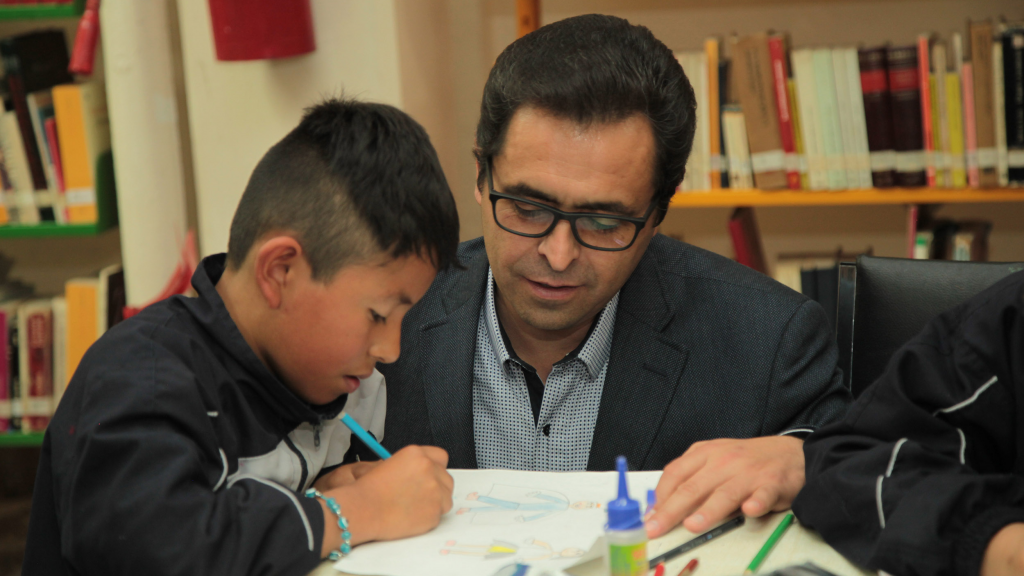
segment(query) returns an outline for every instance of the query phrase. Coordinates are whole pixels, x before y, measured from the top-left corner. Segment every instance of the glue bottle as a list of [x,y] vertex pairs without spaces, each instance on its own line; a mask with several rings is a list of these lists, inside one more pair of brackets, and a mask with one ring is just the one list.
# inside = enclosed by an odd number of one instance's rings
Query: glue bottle
[[609,547],[609,564],[611,576],[644,576],[648,573],[649,567],[647,552],[647,537],[641,514],[640,503],[629,497],[626,478],[627,464],[624,456],[618,456],[616,462],[618,474],[618,497],[607,505],[608,523],[606,527],[606,537]]

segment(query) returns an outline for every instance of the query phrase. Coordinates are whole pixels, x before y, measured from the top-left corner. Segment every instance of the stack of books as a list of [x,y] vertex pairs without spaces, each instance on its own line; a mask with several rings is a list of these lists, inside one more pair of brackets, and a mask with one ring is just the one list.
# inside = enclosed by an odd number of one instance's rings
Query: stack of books
[[63,30],[43,30],[0,40],[4,76],[0,86],[3,108],[0,120],[0,225],[75,224],[94,224],[98,222],[97,189],[98,173],[110,151],[110,134],[104,89],[101,82],[76,83],[68,71],[68,52]]
[[916,43],[903,46],[802,48],[791,49],[787,35],[771,33],[731,38],[726,44],[715,38],[707,40],[703,51],[676,54],[694,88],[697,101],[697,133],[680,192],[703,191],[721,188],[775,190],[833,190],[902,187],[961,188],[989,188],[1024,185],[1024,24],[970,22],[967,37],[955,32],[944,38],[930,33],[919,36]]
[[124,276],[120,264],[103,268],[96,276],[71,279],[66,282],[64,296],[42,298],[31,296],[31,289],[15,281],[4,281],[0,276],[0,433],[30,433],[44,431],[70,379],[86,351],[104,332],[122,319],[125,302]]

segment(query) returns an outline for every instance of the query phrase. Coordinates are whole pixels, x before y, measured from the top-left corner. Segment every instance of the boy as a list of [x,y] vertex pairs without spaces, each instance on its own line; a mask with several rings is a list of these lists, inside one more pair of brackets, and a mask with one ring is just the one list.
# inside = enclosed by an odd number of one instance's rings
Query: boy
[[[439,448],[410,446],[384,462],[341,465],[351,439],[337,418],[343,408],[381,435],[384,395],[374,364],[397,360],[402,317],[429,287],[437,271],[454,264],[459,228],[454,201],[426,132],[404,113],[385,105],[331,99],[308,110],[299,126],[267,152],[254,171],[231,224],[228,253],[205,258],[192,277],[198,298],[175,297],[152,306],[108,332],[85,354],[47,431],[37,479],[24,566],[24,574],[306,574],[328,553],[370,540],[399,538],[428,531],[451,506],[452,479],[446,472],[447,454]],[[313,485],[325,496],[307,499],[302,492]],[[327,497],[340,505],[340,516],[327,506]],[[340,517],[348,520],[349,534],[339,529]]]
[[892,357],[884,374],[858,398],[844,420],[812,434],[806,442],[807,482],[792,506],[802,524],[818,530],[828,543],[856,564],[894,574],[987,576],[1024,575],[1024,272],[1017,272],[1000,281],[965,303],[935,318],[925,329]]

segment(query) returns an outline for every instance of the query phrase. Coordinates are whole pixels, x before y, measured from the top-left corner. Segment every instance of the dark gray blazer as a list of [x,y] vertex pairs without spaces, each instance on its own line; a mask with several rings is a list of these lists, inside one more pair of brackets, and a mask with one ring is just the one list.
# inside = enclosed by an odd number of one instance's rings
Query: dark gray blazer
[[[588,462],[588,470],[613,470],[616,455],[626,455],[632,469],[657,470],[683,453],[694,442],[722,437],[741,438],[771,435],[797,428],[815,429],[842,417],[851,400],[837,365],[837,348],[820,305],[763,275],[723,257],[657,234],[621,291],[610,358]],[[394,450],[410,444],[437,445],[449,451],[451,468],[476,468],[472,396],[473,362],[478,321],[489,267],[482,238],[462,243],[458,256],[467,269],[440,273],[423,299],[409,311],[403,322],[401,357],[396,363],[377,366],[388,382],[384,446]]]

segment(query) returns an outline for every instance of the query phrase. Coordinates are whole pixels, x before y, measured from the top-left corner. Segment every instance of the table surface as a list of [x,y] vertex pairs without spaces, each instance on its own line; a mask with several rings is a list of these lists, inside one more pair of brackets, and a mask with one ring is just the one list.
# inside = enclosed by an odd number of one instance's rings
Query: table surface
[[[738,576],[742,573],[783,517],[785,513],[776,513],[765,517],[748,519],[743,526],[668,562],[664,574],[671,576],[677,574],[693,557],[700,560],[695,576]],[[867,576],[874,573],[859,569],[826,544],[816,533],[794,522],[766,559],[759,572],[766,573],[781,567],[810,561],[838,576]],[[680,527],[666,535],[649,543],[648,556],[658,555],[694,537],[694,534]],[[607,572],[602,561],[597,560],[566,570],[571,576],[605,576]],[[351,576],[335,570],[332,562],[325,561],[308,576]],[[494,571],[502,567],[495,566]]]

